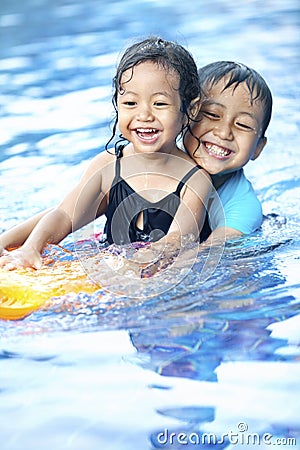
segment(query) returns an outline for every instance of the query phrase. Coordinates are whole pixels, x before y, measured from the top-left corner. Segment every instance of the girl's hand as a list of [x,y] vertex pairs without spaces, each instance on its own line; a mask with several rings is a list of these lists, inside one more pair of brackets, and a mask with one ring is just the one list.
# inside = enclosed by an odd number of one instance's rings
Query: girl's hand
[[134,263],[139,266],[140,278],[149,278],[160,272],[170,266],[173,262],[179,251],[178,239],[175,241],[175,245],[172,241],[168,242],[164,238],[159,241],[150,244],[148,247],[144,248],[138,249],[131,259],[132,263]]
[[3,251],[0,258],[0,267],[1,267],[7,270],[13,270],[22,267],[31,267],[35,269],[41,268],[42,264],[42,259],[40,254],[35,250],[31,248],[25,248],[21,247],[18,249],[10,251],[4,250]]

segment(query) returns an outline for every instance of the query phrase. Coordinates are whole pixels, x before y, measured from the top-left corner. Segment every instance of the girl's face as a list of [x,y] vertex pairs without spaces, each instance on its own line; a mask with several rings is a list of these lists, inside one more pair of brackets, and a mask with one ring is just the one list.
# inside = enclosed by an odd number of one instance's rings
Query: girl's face
[[180,133],[184,124],[184,115],[180,112],[181,102],[179,91],[179,76],[174,72],[168,71],[157,64],[150,61],[146,61],[137,65],[132,69],[125,71],[121,80],[121,91],[118,95],[117,103],[119,128],[124,137],[133,144],[135,152],[142,153],[150,153],[157,152],[170,153],[176,149],[176,138]]
[[200,121],[192,125],[193,134],[200,139],[200,147],[196,150],[198,142],[189,134],[185,140],[185,145],[189,154],[196,162],[200,166],[205,169],[211,174],[225,174],[239,169],[245,165],[251,159],[256,159],[259,155],[266,143],[266,138],[261,137],[261,127],[264,115],[263,104],[259,101],[254,101],[251,106],[249,92],[246,84],[240,84],[234,90],[234,86],[223,91],[226,82],[223,80],[213,86],[207,94],[207,100],[203,102],[198,119]]

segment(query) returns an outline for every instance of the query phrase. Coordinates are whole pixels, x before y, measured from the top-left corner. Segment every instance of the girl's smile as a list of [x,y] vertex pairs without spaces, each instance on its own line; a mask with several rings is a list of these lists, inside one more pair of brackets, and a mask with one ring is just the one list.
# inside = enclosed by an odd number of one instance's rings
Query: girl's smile
[[152,144],[156,142],[160,135],[160,131],[156,129],[152,128],[139,128],[135,130],[136,133],[138,138],[143,142],[145,143]]
[[119,128],[123,136],[134,145],[134,152],[154,152],[171,153],[176,151],[176,138],[180,133],[184,125],[184,116],[181,110],[181,101],[179,93],[179,77],[177,73],[165,69],[161,66],[151,61],[147,61],[137,65],[132,69],[125,70],[121,80],[121,90],[118,96],[118,110]]

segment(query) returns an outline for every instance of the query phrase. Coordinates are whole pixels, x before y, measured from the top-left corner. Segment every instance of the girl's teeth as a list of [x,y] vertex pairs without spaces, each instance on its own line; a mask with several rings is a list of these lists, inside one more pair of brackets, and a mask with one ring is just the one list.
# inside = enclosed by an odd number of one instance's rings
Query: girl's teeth
[[157,130],[153,129],[137,129],[137,132],[142,133],[153,133]]
[[157,130],[155,129],[143,129],[141,128],[136,130],[137,133],[141,138],[151,140],[157,135]]

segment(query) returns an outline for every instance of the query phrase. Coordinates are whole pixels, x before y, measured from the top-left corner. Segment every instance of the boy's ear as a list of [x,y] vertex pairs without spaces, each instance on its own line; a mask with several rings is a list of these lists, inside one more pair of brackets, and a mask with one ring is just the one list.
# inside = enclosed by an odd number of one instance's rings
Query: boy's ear
[[265,137],[261,137],[259,141],[252,157],[251,156],[251,160],[253,160],[257,159],[260,154],[265,146],[267,142],[267,138]]
[[192,119],[196,119],[198,115],[201,105],[200,97],[194,98],[191,102],[189,109],[189,114]]

